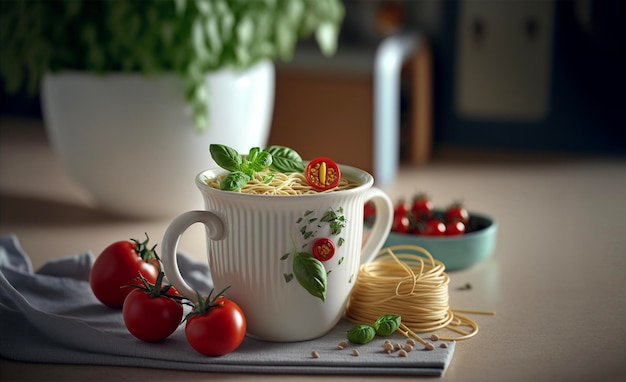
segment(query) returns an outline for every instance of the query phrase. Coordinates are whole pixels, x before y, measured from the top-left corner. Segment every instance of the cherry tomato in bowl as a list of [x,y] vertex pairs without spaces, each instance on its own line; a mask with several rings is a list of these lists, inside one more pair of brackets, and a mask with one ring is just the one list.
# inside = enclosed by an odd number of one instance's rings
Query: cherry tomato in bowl
[[400,233],[408,233],[410,229],[410,220],[407,216],[403,215],[395,214],[392,223],[391,231],[393,232]]
[[[495,250],[498,226],[494,219],[486,215],[470,212],[469,223],[464,234],[454,235],[427,236],[409,233],[390,232],[383,247],[390,247],[398,245],[412,245],[424,248],[437,260],[441,261],[445,266],[446,271],[454,271],[467,268],[486,260],[492,256]],[[445,211],[434,209],[433,216],[443,220]]]
[[417,194],[413,199],[411,206],[411,212],[416,219],[425,220],[432,218],[433,214],[434,206],[432,200],[425,194]]
[[446,234],[446,226],[441,220],[434,218],[436,219],[431,219],[426,222],[423,230],[422,235],[429,236],[442,236]]
[[445,211],[445,219],[449,222],[457,220],[460,221],[466,225],[468,225],[470,216],[468,210],[460,202],[456,202],[449,206]]
[[449,221],[446,225],[446,235],[450,236],[461,235],[465,234],[466,230],[466,226],[465,223],[459,220],[451,220],[453,221]]

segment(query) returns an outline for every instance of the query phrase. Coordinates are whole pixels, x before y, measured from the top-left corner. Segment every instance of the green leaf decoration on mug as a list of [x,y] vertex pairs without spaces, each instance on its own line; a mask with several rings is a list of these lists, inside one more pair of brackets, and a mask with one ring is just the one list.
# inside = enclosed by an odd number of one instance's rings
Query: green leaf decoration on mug
[[333,235],[337,235],[341,233],[342,229],[346,226],[346,219],[343,214],[344,212],[342,207],[340,207],[336,210],[330,210],[321,218],[320,222],[328,222],[331,227],[331,232]]
[[307,253],[299,252],[295,252],[293,262],[293,270],[295,277],[302,287],[303,287],[312,295],[319,298],[323,301],[326,299],[327,275],[324,267],[322,263],[311,255]]
[[[288,283],[295,277],[299,284],[312,295],[319,298],[324,302],[326,298],[327,279],[330,271],[327,272],[322,262],[316,258],[311,254],[304,252],[299,252],[292,235],[291,237],[293,248],[293,273],[283,275],[285,282]],[[317,229],[321,227],[320,223],[325,223],[329,225],[332,235],[339,235],[346,224],[343,207],[335,209],[331,208],[319,219],[314,215],[315,211],[308,210],[295,222],[300,225],[299,230],[300,235],[305,241],[301,248],[309,246],[309,240],[315,238],[318,233]],[[290,257],[291,253],[286,253],[281,256],[280,260],[286,260]],[[341,236],[338,240],[338,246],[343,245],[344,240]],[[340,258],[339,265],[342,263],[343,258]]]

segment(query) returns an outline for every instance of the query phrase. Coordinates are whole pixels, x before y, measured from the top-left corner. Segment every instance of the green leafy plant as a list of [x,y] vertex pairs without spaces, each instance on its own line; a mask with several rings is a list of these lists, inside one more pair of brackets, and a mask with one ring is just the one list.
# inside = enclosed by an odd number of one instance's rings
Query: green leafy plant
[[165,73],[176,73],[184,80],[186,91],[184,96],[192,107],[196,126],[201,130],[207,125],[209,110],[207,104],[209,93],[205,79],[207,73],[224,68],[245,69],[263,60],[290,60],[299,40],[314,36],[323,54],[331,56],[335,52],[339,30],[344,14],[343,3],[339,0],[148,0],[141,1],[106,0],[31,0],[27,1],[0,1],[0,75],[8,92],[16,92],[24,88],[35,94],[45,73],[69,70],[89,71],[102,74],[114,72],[134,72],[146,74]]

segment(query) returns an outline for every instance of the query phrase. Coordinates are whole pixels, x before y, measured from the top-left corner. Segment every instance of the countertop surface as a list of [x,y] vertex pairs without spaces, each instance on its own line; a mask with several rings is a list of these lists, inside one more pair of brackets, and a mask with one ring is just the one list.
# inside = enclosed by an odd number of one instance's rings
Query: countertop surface
[[[431,162],[424,166],[400,169],[396,182],[386,190],[392,199],[407,198],[418,192],[428,192],[439,207],[461,199],[470,210],[493,216],[499,225],[496,250],[492,258],[471,268],[450,273],[450,303],[452,307],[496,312],[495,316],[472,315],[480,328],[476,337],[458,342],[452,363],[441,379],[445,381],[615,381],[626,379],[626,277],[626,158],[449,149],[436,150]],[[97,255],[109,242],[150,233],[153,238],[160,238],[171,219],[133,220],[117,218],[92,206],[87,195],[69,178],[51,149],[41,122],[36,120],[1,118],[0,142],[0,235],[16,234],[36,269],[49,259],[90,251]],[[87,380],[94,381],[155,380],[197,381],[220,380],[319,380],[321,376],[200,373],[137,368],[24,363],[0,358],[0,380]],[[204,262],[206,246],[202,228],[192,226],[180,243],[180,249]],[[389,378],[361,376],[328,376],[329,380],[380,380]],[[468,282],[473,287],[469,290],[458,290]]]

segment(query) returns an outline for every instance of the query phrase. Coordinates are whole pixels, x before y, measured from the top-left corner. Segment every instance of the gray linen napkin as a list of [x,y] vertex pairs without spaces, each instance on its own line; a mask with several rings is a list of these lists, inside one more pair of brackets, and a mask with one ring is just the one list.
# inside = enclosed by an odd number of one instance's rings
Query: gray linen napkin
[[[386,354],[382,349],[383,339],[378,338],[366,345],[353,345],[341,350],[336,346],[345,339],[345,334],[352,324],[342,320],[328,335],[315,340],[290,343],[274,343],[255,340],[247,337],[236,351],[220,357],[208,357],[197,353],[186,341],[182,324],[172,336],[160,343],[146,343],[136,339],[126,331],[120,310],[111,308],[100,303],[93,294],[88,283],[88,276],[95,257],[90,252],[49,261],[34,273],[30,261],[13,234],[0,239],[0,356],[18,361],[75,364],[112,365],[214,372],[327,374],[392,375],[420,375],[441,376],[451,361],[456,343],[448,341],[447,348],[436,347],[433,351],[421,350],[420,345],[405,357],[399,357],[397,352]],[[178,261],[181,272],[192,287],[204,293],[211,291],[211,284],[205,280],[209,267],[181,253]],[[397,333],[389,338],[394,342],[405,343],[405,338]],[[319,358],[312,358],[312,350],[320,354]],[[359,356],[352,355],[353,349],[359,349]]]

